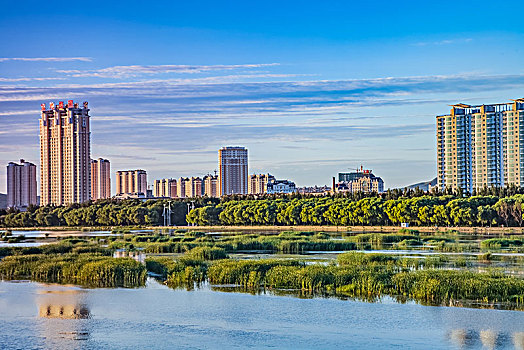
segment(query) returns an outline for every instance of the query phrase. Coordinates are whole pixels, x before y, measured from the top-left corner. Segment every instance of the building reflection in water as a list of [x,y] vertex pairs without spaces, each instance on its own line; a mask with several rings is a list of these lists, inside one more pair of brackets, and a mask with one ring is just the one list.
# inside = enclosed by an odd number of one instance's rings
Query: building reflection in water
[[519,350],[524,350],[524,332],[514,332],[512,336],[514,347]]
[[449,340],[461,349],[475,349],[480,347],[487,349],[510,348],[512,344],[516,350],[524,350],[524,332],[515,332],[510,335],[510,334],[489,329],[481,330],[481,331],[461,329],[453,329],[448,334]]
[[145,264],[146,254],[138,251],[127,251],[123,249],[119,249],[114,252],[113,257],[116,258],[131,258],[143,264]]
[[91,317],[90,309],[86,300],[87,292],[77,287],[57,286],[43,286],[36,296],[36,304],[38,308],[38,313],[40,320],[41,334],[45,340],[47,348],[66,348],[70,349],[82,347],[81,342],[89,339],[89,324],[86,320]]

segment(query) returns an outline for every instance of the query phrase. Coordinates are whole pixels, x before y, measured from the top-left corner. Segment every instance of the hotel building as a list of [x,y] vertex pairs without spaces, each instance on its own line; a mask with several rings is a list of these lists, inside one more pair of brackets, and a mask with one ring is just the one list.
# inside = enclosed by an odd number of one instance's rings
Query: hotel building
[[110,164],[109,160],[100,158],[95,160],[91,160],[91,198],[94,200],[110,198],[111,196]]
[[37,190],[36,167],[33,163],[27,162],[21,159],[19,164],[11,162],[7,165],[7,208],[11,208],[22,209],[27,207],[30,205],[37,205]]
[[436,116],[437,130],[437,186],[441,191],[447,187],[458,188],[471,193],[475,189],[486,187],[501,187],[511,185],[524,186],[524,99],[518,99],[508,103],[472,106],[465,104],[453,104],[449,115]]
[[248,194],[248,150],[243,147],[224,147],[219,150],[219,195],[244,194]]
[[147,174],[145,170],[137,169],[138,170],[116,171],[116,195],[131,194],[140,194],[147,195]]
[[338,175],[340,183],[334,184],[335,192],[373,192],[380,193],[384,192],[384,183],[382,178],[374,175],[371,170],[367,170],[362,168],[356,170],[358,171],[349,173],[339,173]]
[[51,204],[58,205],[88,201],[91,197],[90,172],[90,120],[88,103],[84,101],[82,109],[70,99],[66,106],[61,100],[56,107],[52,101],[48,110],[45,104],[41,104],[40,135],[41,175],[41,205]]

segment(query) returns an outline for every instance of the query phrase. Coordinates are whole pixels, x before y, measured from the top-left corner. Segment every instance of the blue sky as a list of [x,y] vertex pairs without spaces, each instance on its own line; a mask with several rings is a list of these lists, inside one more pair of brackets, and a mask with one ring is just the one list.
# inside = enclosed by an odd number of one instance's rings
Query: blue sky
[[[90,101],[93,157],[109,158],[113,171],[139,167],[148,170],[149,181],[164,177],[201,176],[217,168],[217,149],[229,145],[243,145],[249,149],[250,172],[271,172],[275,177],[292,179],[299,185],[328,184],[336,173],[363,165],[384,179],[386,187],[403,186],[435,177],[435,115],[448,113],[448,104],[459,102],[475,104],[503,102],[524,96],[524,27],[521,22],[524,5],[521,1],[359,2],[344,1],[322,2],[292,1],[236,2],[128,2],[124,4],[25,1],[6,3],[0,15],[0,157],[2,165],[22,158],[39,164],[38,123],[40,104],[69,99]],[[0,173],[0,192],[5,192],[5,171]]]

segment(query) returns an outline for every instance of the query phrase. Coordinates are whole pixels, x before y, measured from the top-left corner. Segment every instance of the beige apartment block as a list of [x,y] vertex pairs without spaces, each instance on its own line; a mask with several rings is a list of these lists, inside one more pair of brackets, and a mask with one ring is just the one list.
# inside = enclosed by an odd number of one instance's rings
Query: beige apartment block
[[192,198],[197,197],[201,197],[203,192],[203,182],[201,178],[199,177],[190,177],[192,178],[187,178],[185,181],[185,197]]
[[147,194],[147,174],[145,170],[139,169],[134,170],[118,171],[116,173],[116,195],[129,194]]
[[7,165],[7,207],[21,209],[28,207],[30,205],[37,205],[37,190],[36,167],[33,163],[27,162],[23,159],[21,159],[19,164],[11,162]]
[[185,198],[186,196],[186,181],[188,181],[190,179],[181,177],[178,181],[177,184],[177,197],[180,198]]
[[442,190],[447,187],[456,188],[471,192],[475,189],[486,187],[501,187],[513,184],[519,186],[524,186],[524,98],[507,103],[474,106],[465,104],[453,104],[449,115],[436,116],[437,128],[437,176],[438,188]]
[[219,176],[207,174],[209,175],[204,176],[203,180],[204,186],[204,194],[209,197],[218,197],[218,177]]
[[251,194],[263,194],[267,193],[267,184],[272,181],[275,181],[275,177],[272,175],[268,173],[269,174],[254,174],[249,176],[248,189],[248,193]]
[[154,197],[158,197],[175,198],[177,197],[177,183],[176,179],[162,179],[158,180],[155,180],[154,184],[153,193]]
[[243,147],[224,147],[219,150],[219,195],[244,194],[248,194],[248,150]]
[[90,120],[88,103],[84,101],[82,109],[70,99],[66,106],[61,100],[56,106],[52,101],[48,110],[45,104],[41,104],[40,135],[41,175],[41,205],[51,204],[58,205],[88,201],[91,197],[90,172]]
[[110,163],[108,159],[99,158],[95,160],[91,160],[91,196],[93,200],[104,199],[111,197],[111,190],[110,167]]

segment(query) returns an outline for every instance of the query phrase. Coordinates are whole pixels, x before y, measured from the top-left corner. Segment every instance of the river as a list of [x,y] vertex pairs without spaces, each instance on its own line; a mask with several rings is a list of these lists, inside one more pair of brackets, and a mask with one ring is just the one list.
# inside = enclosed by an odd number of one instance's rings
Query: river
[[462,308],[422,306],[414,303],[400,304],[388,298],[376,303],[326,298],[305,299],[267,294],[256,295],[213,291],[207,287],[191,291],[171,289],[149,278],[146,287],[134,289],[87,289],[75,286],[65,286],[24,281],[18,282],[0,281],[0,349],[203,349],[339,349],[343,348],[370,349],[524,349],[524,312]]

